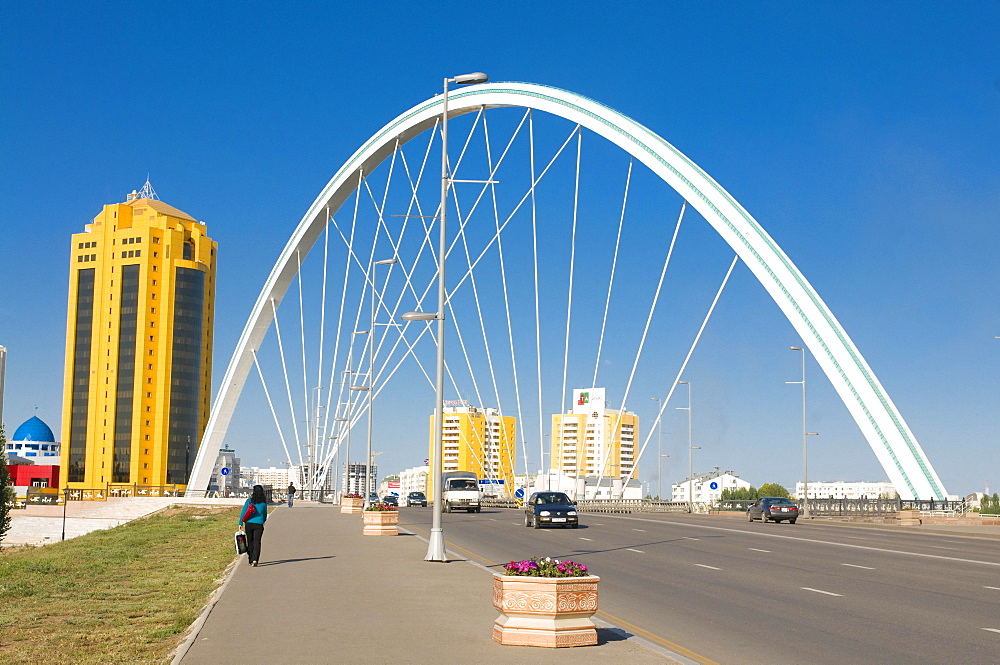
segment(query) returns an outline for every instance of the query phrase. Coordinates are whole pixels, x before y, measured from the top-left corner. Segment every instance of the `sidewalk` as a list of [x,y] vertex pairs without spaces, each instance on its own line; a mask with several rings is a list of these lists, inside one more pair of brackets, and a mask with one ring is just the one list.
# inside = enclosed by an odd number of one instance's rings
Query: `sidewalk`
[[243,556],[207,615],[179,651],[173,665],[212,665],[247,662],[292,662],[307,665],[324,663],[415,664],[436,663],[442,665],[477,662],[526,665],[610,663],[657,664],[674,662],[665,653],[615,628],[598,628],[598,646],[555,649],[502,646],[492,640],[492,625],[498,614],[492,605],[491,573],[462,559],[443,564],[423,561],[427,543],[414,535],[391,537],[362,536],[361,515],[340,514],[338,507],[299,503],[294,508],[274,507],[267,520],[259,566],[251,569]]

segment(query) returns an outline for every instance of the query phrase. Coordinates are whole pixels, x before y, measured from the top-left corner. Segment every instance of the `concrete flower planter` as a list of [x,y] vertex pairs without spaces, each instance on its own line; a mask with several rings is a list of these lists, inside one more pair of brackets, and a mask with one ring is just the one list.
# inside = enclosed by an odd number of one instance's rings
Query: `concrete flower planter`
[[360,497],[355,498],[349,497],[343,497],[341,501],[341,513],[355,514],[363,512],[364,499]]
[[363,535],[382,536],[393,536],[398,535],[398,511],[363,511]]
[[921,523],[921,516],[919,511],[909,510],[901,510],[896,512],[897,524],[900,526],[919,526]]
[[598,585],[600,578],[596,576],[557,578],[493,575],[493,604],[501,613],[494,623],[493,639],[503,645],[550,647],[597,645],[596,626],[591,618],[598,608]]

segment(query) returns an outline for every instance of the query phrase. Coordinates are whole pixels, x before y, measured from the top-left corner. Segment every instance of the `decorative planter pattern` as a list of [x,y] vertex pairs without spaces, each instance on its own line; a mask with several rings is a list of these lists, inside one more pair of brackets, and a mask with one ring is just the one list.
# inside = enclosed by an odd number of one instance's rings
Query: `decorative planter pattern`
[[364,499],[360,497],[355,498],[347,497],[343,497],[341,501],[341,513],[355,514],[363,512]]
[[503,645],[550,647],[563,647],[597,645],[596,626],[591,618],[598,608],[598,576],[555,578],[493,575],[493,604],[501,613],[494,623],[493,639]]
[[363,535],[386,536],[393,536],[398,535],[398,511],[363,511]]

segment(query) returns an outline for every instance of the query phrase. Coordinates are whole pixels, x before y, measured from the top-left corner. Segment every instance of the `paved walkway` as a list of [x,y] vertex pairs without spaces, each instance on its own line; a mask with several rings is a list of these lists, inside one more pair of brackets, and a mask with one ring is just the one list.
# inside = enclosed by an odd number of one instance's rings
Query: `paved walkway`
[[491,573],[452,554],[457,560],[447,563],[425,562],[426,542],[409,533],[394,537],[362,536],[361,515],[340,514],[339,508],[299,502],[291,509],[279,505],[270,512],[263,539],[260,566],[251,569],[243,556],[213,606],[174,660],[174,665],[213,665],[248,662],[289,662],[306,665],[325,663],[363,663],[378,665],[486,663],[523,665],[621,663],[638,665],[679,662],[652,645],[612,627],[598,628],[598,646],[555,649],[502,646],[492,640],[492,625],[498,613],[493,607]]

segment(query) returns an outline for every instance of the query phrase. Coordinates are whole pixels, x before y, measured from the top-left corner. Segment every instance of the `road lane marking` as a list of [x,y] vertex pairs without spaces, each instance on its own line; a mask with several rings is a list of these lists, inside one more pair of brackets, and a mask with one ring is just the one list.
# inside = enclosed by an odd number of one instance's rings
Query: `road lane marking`
[[645,530],[644,529],[640,529],[634,528],[631,530],[641,532],[645,532]]
[[982,565],[1000,567],[1000,561],[986,561],[950,556],[908,551],[823,540],[756,531],[749,531],[745,529],[738,529],[664,520],[621,516],[613,519],[640,521],[663,525],[680,526],[695,529],[703,529],[726,532],[744,535],[749,534],[760,537],[781,539],[864,550],[949,561]]
[[580,537],[579,539],[587,541],[592,541],[592,539],[584,537]]
[[769,550],[760,549],[756,548],[747,548],[750,550],[765,553],[771,553],[771,551]]
[[696,566],[714,570],[721,570],[720,568],[708,565],[702,564],[693,564]]
[[691,540],[696,540],[694,541],[700,540],[699,538],[689,537],[684,537],[684,539]]
[[835,593],[827,591],[806,587],[801,587],[801,589],[811,591],[822,594],[838,597],[842,597],[842,594]]
[[638,553],[644,553],[643,551],[635,549],[629,548],[625,548],[629,551],[630,551]]
[[1000,587],[988,586],[984,586],[984,588],[994,590],[1000,590]]
[[998,633],[1000,633],[1000,629],[992,628],[982,628],[982,630]]
[[953,550],[957,550],[958,548],[939,546],[930,545],[927,547],[937,549]]
[[845,563],[840,564],[844,566],[862,569],[869,570],[875,570],[875,568],[871,567],[853,564]]

